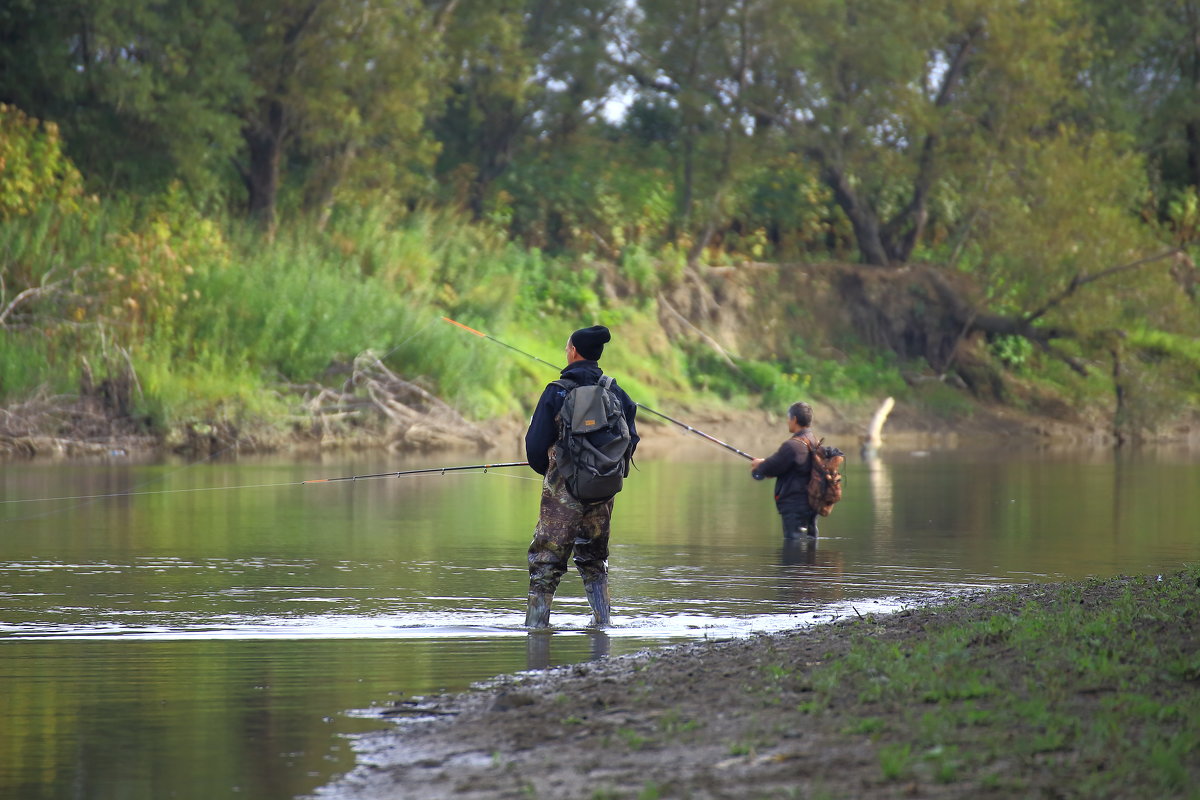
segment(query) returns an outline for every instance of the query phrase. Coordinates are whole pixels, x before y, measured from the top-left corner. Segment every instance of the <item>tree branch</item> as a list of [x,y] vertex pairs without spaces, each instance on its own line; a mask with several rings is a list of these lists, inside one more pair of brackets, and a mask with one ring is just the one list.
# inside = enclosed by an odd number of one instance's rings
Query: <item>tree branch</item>
[[[927,219],[928,198],[932,189],[936,167],[934,155],[941,137],[937,132],[931,132],[926,135],[918,161],[918,172],[913,184],[912,195],[908,203],[883,225],[881,235],[890,259],[906,263],[924,230]],[[942,109],[949,103],[954,90],[964,74],[979,28],[973,26],[966,33],[945,74],[933,104],[935,109]],[[901,230],[905,230],[902,237],[898,235]]]
[[1023,321],[1027,324],[1031,324],[1067,300],[1077,291],[1084,286],[1124,272],[1132,271],[1182,252],[1178,247],[1125,264],[1113,266],[1092,274],[1077,273],[1062,291],[1048,299],[1042,306],[1024,317]]

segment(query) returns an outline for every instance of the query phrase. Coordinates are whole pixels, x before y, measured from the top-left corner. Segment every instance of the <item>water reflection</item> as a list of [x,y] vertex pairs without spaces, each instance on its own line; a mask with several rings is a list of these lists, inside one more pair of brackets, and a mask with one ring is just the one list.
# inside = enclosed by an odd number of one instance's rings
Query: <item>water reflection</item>
[[[576,637],[581,634],[562,634],[549,630],[538,630],[529,632],[527,639],[527,660],[526,669],[531,670],[544,670],[554,666],[558,666],[579,660],[577,648],[573,647],[562,655],[569,655],[568,659],[555,661],[552,652],[556,639],[561,646],[566,636]],[[607,658],[611,651],[611,638],[604,630],[586,630],[581,635],[587,638],[589,645],[587,661],[595,661]]]
[[883,540],[890,540],[894,534],[893,521],[893,485],[890,471],[876,450],[866,448],[863,453],[871,499],[874,532]]
[[790,539],[783,539],[780,563],[785,566],[800,565],[816,565],[817,538],[801,537]]
[[[613,516],[614,628],[587,632],[588,606],[575,585],[557,599],[561,628],[534,636],[520,628],[528,572],[524,558],[539,497],[536,482],[467,475],[299,487],[288,483],[323,474],[363,474],[430,464],[363,462],[328,464],[239,463],[175,470],[152,466],[42,465],[0,470],[0,500],[94,494],[150,485],[186,493],[72,502],[31,515],[22,504],[0,507],[0,797],[144,800],[237,797],[280,800],[308,790],[346,763],[326,760],[337,750],[343,712],[413,694],[459,689],[494,675],[609,657],[664,643],[781,630],[839,615],[889,610],[948,589],[1171,569],[1200,559],[1200,466],[1197,457],[983,451],[891,452],[847,465],[846,495],[815,540],[782,541],[776,508],[737,460],[641,462]],[[206,491],[214,486],[281,484],[242,492]]]

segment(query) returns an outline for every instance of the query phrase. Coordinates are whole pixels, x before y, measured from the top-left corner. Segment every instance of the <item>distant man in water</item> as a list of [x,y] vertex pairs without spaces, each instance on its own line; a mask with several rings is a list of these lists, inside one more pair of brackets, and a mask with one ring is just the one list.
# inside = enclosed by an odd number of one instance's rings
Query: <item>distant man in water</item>
[[774,495],[777,509],[782,519],[784,539],[794,539],[804,535],[815,539],[818,535],[817,512],[809,505],[808,488],[812,467],[812,459],[806,442],[816,447],[811,428],[814,410],[807,403],[797,402],[788,409],[787,426],[792,435],[771,457],[752,459],[750,470],[755,478],[776,477],[776,482]]
[[[596,386],[604,376],[598,362],[611,335],[605,326],[594,326],[573,332],[565,347],[567,366],[562,370],[560,380],[547,385],[538,402],[525,438],[527,458],[532,469],[544,476],[539,518],[528,550],[529,586],[526,627],[545,628],[548,624],[551,601],[573,553],[593,615],[592,624],[602,626],[609,625],[610,609],[608,574],[609,537],[613,498],[595,502],[584,502],[573,496],[558,468],[558,446],[565,422],[559,417],[570,386]],[[626,466],[639,440],[635,426],[636,405],[622,389],[613,382],[608,386],[619,400],[630,434]]]

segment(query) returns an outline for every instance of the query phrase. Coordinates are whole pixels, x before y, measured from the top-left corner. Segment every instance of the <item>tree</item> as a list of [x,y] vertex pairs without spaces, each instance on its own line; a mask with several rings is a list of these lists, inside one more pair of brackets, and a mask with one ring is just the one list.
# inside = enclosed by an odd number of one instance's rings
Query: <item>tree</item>
[[429,122],[443,148],[436,167],[440,180],[451,189],[454,201],[467,208],[476,219],[483,217],[497,181],[523,156],[537,162],[573,148],[577,137],[599,113],[610,90],[612,75],[604,57],[607,26],[621,4],[616,0],[507,0],[480,7],[456,7],[446,22],[446,49],[449,68],[447,100]]
[[402,188],[405,176],[423,170],[434,153],[420,126],[434,93],[433,81],[439,43],[434,14],[421,3],[374,0],[242,0],[238,4],[238,28],[245,52],[252,54],[249,68],[255,91],[238,109],[245,146],[236,164],[246,189],[248,213],[270,231],[274,227],[281,179],[287,167],[307,166],[297,178],[312,208],[328,209],[339,186],[350,176],[381,189]]
[[1086,6],[1105,56],[1092,63],[1088,73],[1093,81],[1095,106],[1110,126],[1135,134],[1163,183],[1170,189],[1200,185],[1200,2],[1192,0],[1151,1],[1086,0]]
[[764,70],[763,33],[771,25],[766,4],[753,0],[730,2],[679,0],[645,0],[627,8],[614,32],[613,60],[636,86],[638,99],[628,120],[636,133],[639,126],[644,139],[661,141],[674,161],[676,196],[675,237],[683,233],[691,242],[688,259],[694,261],[716,231],[730,216],[725,204],[730,187],[752,152],[761,159],[767,139],[750,140],[772,120],[756,113],[748,98]]
[[59,124],[72,158],[93,188],[155,191],[179,178],[195,189],[212,191],[238,143],[238,121],[231,108],[248,92],[244,54],[233,28],[229,4],[220,0],[65,0],[53,3],[13,0],[0,8],[0,99],[43,119]]
[[759,76],[754,113],[775,123],[787,136],[789,145],[819,165],[820,174],[853,226],[862,261],[879,266],[907,263],[924,238],[933,206],[949,175],[961,184],[984,176],[977,170],[1002,157],[1009,140],[1051,126],[1072,101],[1074,70],[1085,42],[1078,36],[1073,0],[1049,0],[1036,6],[988,3],[984,0],[943,0],[915,5],[897,0],[825,0],[819,3],[778,0],[764,16],[771,23],[761,34],[773,56],[762,60],[771,70]]

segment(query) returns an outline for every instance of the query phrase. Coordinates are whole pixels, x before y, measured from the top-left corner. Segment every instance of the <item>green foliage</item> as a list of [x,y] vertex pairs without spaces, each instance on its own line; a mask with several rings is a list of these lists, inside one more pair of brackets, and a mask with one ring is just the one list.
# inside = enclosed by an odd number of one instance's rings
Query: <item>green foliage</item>
[[622,727],[616,730],[617,735],[627,746],[631,750],[639,750],[646,746],[649,741],[648,738],[632,728]]
[[850,251],[852,235],[845,217],[835,206],[829,189],[820,182],[812,164],[793,151],[767,158],[736,189],[740,199],[735,217],[737,228],[724,236],[723,246],[728,252],[756,260],[801,258],[812,255]]
[[0,361],[0,398],[20,398],[29,393],[33,387],[44,387],[53,393],[69,392],[77,388],[77,375],[72,371],[47,371],[47,364],[56,361],[56,344],[35,333],[0,329],[0,347],[6,355]]
[[[650,333],[658,293],[681,288],[687,264],[858,258],[887,268],[927,259],[974,285],[972,320],[1002,315],[1037,327],[990,338],[991,357],[1026,381],[1046,382],[1075,405],[1106,403],[1117,385],[1103,371],[1119,345],[1129,370],[1128,411],[1150,425],[1195,402],[1198,271],[1183,253],[1132,267],[1169,244],[1188,248],[1200,238],[1198,180],[1200,113],[1179,65],[1194,61],[1196,45],[1181,22],[1189,5],[1067,0],[1011,5],[972,0],[915,4],[891,0],[698,4],[681,0],[545,2],[522,0],[476,7],[442,0],[225,3],[221,0],[13,0],[0,9],[0,95],[19,106],[0,109],[0,246],[4,247],[0,305],[6,342],[46,355],[46,380],[60,385],[78,360],[115,344],[152,366],[166,395],[213,406],[222,392],[249,399],[257,382],[305,382],[368,348],[384,353],[477,413],[511,411],[540,376],[500,358],[459,356],[449,342],[403,345],[438,311],[543,348],[547,330],[602,318],[629,326],[650,355],[630,358],[631,383],[647,396],[699,387],[722,398],[777,407],[800,394],[857,402],[907,394],[950,419],[967,415],[969,405],[946,386],[909,392],[889,354],[809,355],[832,342],[796,341],[759,349],[733,367],[710,353]],[[7,371],[3,392],[31,391],[38,361],[21,355]],[[209,373],[168,392],[173,358]],[[502,364],[488,390],[467,391],[467,373]],[[266,223],[267,237],[236,223],[248,213]],[[105,192],[103,201],[83,203],[84,185]],[[1067,375],[1055,353],[1092,375]],[[1031,347],[1044,334],[1055,348]]]
[[[1127,261],[1129,252],[1145,252],[1151,245],[1149,234],[1135,215],[1147,195],[1139,156],[1127,150],[1117,138],[1103,135],[1087,135],[1063,128],[1054,135],[1020,141],[1020,165],[993,180],[986,224],[977,226],[975,236],[986,256],[975,273],[995,290],[991,299],[997,307],[1035,310],[1066,289],[1072,280]],[[1142,314],[1158,299],[1162,273],[1116,274],[1098,290],[1083,290],[1074,303],[1054,309],[1053,321],[1072,324],[1086,330]]]
[[690,349],[686,372],[694,384],[725,399],[731,399],[749,394],[764,408],[781,409],[805,397],[833,399],[853,404],[870,401],[881,396],[905,397],[909,393],[897,366],[885,357],[865,354],[843,360],[823,359],[809,353],[800,346],[792,349],[790,359],[773,362],[738,359],[732,367],[709,349]]
[[217,188],[239,137],[235,105],[250,100],[245,74],[246,52],[237,44],[230,4],[219,0],[160,2],[156,0],[65,0],[51,4],[17,0],[0,13],[0,63],[4,64],[1,94],[30,114],[60,124],[69,145],[68,151],[91,186],[107,189],[119,188],[156,192],[178,179],[205,193]]
[[1196,10],[1194,2],[1160,3],[1147,0],[1086,0],[1084,4],[1097,39],[1098,57],[1089,66],[1089,92],[1093,113],[1101,119],[1101,125],[1135,136],[1140,151],[1155,154],[1151,166],[1154,182],[1163,186],[1162,200],[1179,190],[1196,187],[1195,164],[1200,145],[1193,132],[1200,119],[1200,108],[1189,80],[1189,66],[1200,53],[1200,44],[1190,32]]
[[1007,367],[1011,369],[1018,370],[1026,366],[1033,353],[1033,345],[1029,340],[1023,337],[1011,335],[999,335],[989,340],[989,349],[994,357]]
[[906,743],[890,744],[880,749],[879,754],[880,765],[883,778],[888,781],[897,781],[911,777],[912,761],[911,745]]
[[552,152],[534,155],[507,171],[489,205],[490,212],[505,224],[513,236],[529,246],[553,251],[594,252],[613,258],[629,249],[651,248],[663,238],[674,214],[670,179],[659,169],[649,165],[640,169],[630,169],[628,159],[623,157],[621,144],[600,136],[580,137]]
[[1122,371],[1121,386],[1128,423],[1143,430],[1153,430],[1176,417],[1181,405],[1194,407],[1200,397],[1200,345],[1195,337],[1175,335],[1163,331],[1143,329],[1132,331],[1125,337],[1110,340],[1119,355]]
[[236,52],[244,59],[253,94],[249,102],[235,105],[244,139],[239,168],[250,189],[250,208],[269,216],[276,203],[273,180],[281,176],[297,195],[293,200],[307,212],[329,214],[336,203],[359,207],[390,202],[421,187],[438,150],[425,126],[425,113],[439,96],[440,61],[435,52],[438,42],[428,8],[414,0],[353,2],[346,0],[300,5],[284,0],[262,0],[241,5],[234,21],[237,37]]

